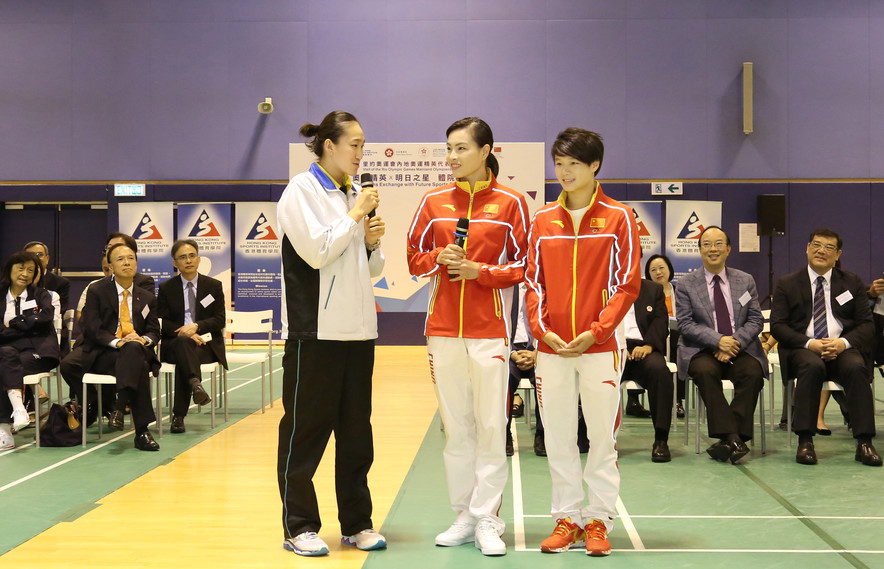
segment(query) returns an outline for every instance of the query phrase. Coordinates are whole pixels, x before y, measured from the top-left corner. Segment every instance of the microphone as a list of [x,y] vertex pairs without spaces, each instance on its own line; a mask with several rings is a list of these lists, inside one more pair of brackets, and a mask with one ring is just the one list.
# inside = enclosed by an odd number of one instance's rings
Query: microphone
[[462,248],[468,235],[469,223],[469,219],[463,217],[458,220],[456,228],[454,233],[455,237],[455,241],[454,244]]
[[[360,187],[364,189],[367,188],[372,188],[374,187],[372,175],[364,171],[360,176]],[[368,215],[369,219],[376,215],[376,211],[374,208]]]

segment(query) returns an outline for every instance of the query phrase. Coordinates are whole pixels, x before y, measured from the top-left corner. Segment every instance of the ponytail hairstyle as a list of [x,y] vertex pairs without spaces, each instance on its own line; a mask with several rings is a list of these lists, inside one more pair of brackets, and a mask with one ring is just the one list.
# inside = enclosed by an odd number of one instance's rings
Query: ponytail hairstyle
[[481,148],[487,144],[490,149],[489,155],[486,159],[486,165],[491,171],[496,178],[499,172],[499,164],[497,159],[493,152],[494,147],[493,134],[488,124],[483,120],[477,117],[467,117],[454,122],[446,131],[446,137],[450,136],[452,132],[463,129],[468,129],[473,139],[477,144]]
[[345,128],[345,123],[359,121],[351,114],[344,111],[331,111],[318,126],[311,123],[306,123],[300,128],[299,132],[303,137],[313,138],[305,143],[308,148],[319,158],[322,158],[324,150],[324,144],[326,140],[330,140],[334,143],[343,135]]

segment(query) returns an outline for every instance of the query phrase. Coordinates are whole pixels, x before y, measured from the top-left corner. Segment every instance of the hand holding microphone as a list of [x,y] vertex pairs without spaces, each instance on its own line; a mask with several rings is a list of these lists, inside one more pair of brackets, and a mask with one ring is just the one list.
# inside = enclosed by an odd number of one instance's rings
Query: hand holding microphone
[[465,218],[459,218],[454,234],[455,240],[453,244],[449,244],[440,254],[437,260],[438,263],[448,265],[448,272],[450,280],[455,281],[468,280],[477,279],[479,272],[479,264],[465,258],[466,253],[464,249],[468,235],[469,227],[469,219]]
[[361,221],[366,215],[370,218],[375,217],[376,209],[379,204],[379,197],[377,189],[374,186],[370,174],[364,172],[361,176],[360,183],[362,190],[357,198],[357,202],[348,214],[352,218],[356,221]]
[[377,190],[374,186],[372,177],[370,173],[362,173],[360,177],[360,185],[362,189],[354,211],[361,208],[363,212],[370,207],[369,211],[361,216],[364,220],[365,234],[365,242],[366,246],[370,251],[375,249],[379,246],[380,238],[385,234],[385,224],[382,218],[376,214],[376,208],[379,204],[379,198]]

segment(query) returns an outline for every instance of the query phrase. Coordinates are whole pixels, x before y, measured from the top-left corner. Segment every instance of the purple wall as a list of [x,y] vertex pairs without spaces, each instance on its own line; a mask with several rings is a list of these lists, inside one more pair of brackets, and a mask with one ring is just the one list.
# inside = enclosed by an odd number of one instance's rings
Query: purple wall
[[[550,141],[564,126],[577,125],[602,132],[608,147],[603,176],[618,179],[884,178],[884,21],[884,2],[869,0],[666,0],[448,0],[444,2],[329,0],[111,0],[80,2],[0,0],[0,180],[277,180],[287,178],[287,146],[303,122],[319,120],[329,110],[343,107],[359,116],[370,141],[437,141],[451,121],[473,113],[489,120],[499,141]],[[741,134],[741,62],[755,62],[755,134]],[[271,96],[277,110],[263,121],[255,105]]]

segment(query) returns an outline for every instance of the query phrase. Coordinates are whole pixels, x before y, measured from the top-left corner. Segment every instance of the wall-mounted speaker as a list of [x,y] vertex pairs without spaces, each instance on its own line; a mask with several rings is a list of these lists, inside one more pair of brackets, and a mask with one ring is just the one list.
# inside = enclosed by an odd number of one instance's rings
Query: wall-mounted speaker
[[785,235],[786,207],[785,194],[762,194],[757,196],[757,209],[758,231],[759,235],[767,236],[772,235]]

